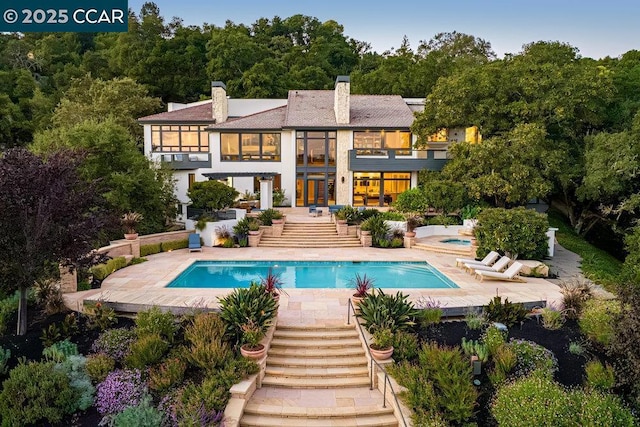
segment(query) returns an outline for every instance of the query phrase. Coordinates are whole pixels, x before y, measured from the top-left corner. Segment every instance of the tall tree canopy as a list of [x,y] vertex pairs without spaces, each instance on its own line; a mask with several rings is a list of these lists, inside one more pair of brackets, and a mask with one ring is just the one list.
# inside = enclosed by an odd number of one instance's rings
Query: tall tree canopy
[[6,292],[20,291],[20,298],[17,333],[22,336],[27,330],[27,290],[39,279],[45,276],[52,263],[70,265],[87,259],[97,240],[99,234],[108,217],[103,208],[104,204],[95,182],[85,180],[78,175],[78,168],[81,158],[78,153],[66,152],[51,153],[46,159],[23,149],[10,149],[0,157],[0,230],[0,284]]

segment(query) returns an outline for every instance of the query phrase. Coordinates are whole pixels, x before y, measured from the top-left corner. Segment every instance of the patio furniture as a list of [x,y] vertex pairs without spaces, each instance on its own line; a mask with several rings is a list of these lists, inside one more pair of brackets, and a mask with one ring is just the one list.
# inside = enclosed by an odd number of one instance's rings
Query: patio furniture
[[197,251],[202,251],[202,249],[200,241],[200,235],[197,233],[193,233],[189,235],[188,244],[188,248],[190,252]]
[[319,210],[316,205],[309,205],[309,216],[317,217],[318,215],[322,215],[322,210]]
[[495,280],[512,281],[525,282],[519,275],[524,265],[518,262],[514,262],[508,269],[503,272],[483,271],[482,270],[476,271],[476,278],[480,277],[480,281],[483,281],[484,278]]
[[510,257],[503,256],[494,264],[490,266],[475,264],[465,263],[465,268],[472,274],[478,271],[487,271],[500,272],[506,269],[511,261]]
[[499,252],[491,251],[481,260],[470,259],[464,258],[456,258],[456,266],[467,264],[474,264],[488,266],[493,264],[500,256]]

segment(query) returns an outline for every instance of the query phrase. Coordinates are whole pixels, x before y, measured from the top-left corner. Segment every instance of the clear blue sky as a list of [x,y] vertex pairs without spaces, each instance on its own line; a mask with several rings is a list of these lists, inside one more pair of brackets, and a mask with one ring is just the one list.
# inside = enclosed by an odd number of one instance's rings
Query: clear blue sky
[[[400,0],[372,1],[332,0],[233,0],[229,1],[177,0],[155,0],[167,22],[174,16],[182,17],[186,25],[201,25],[205,22],[221,26],[228,20],[249,25],[261,17],[271,18],[276,15],[284,18],[296,14],[310,15],[324,21],[332,19],[343,25],[347,36],[370,43],[374,51],[381,52],[399,46],[404,35],[408,35],[412,48],[416,48],[420,40],[430,40],[436,33],[456,31],[473,35],[489,41],[497,55],[520,52],[523,44],[541,40],[559,40],[578,47],[582,56],[596,58],[619,55],[632,49],[640,49],[640,0],[440,0],[408,1]],[[129,7],[138,13],[144,1],[129,0]]]

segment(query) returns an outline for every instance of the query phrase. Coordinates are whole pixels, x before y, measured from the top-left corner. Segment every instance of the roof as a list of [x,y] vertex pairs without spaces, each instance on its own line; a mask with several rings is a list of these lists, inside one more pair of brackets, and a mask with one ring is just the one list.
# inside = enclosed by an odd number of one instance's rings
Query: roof
[[350,124],[337,125],[334,110],[334,91],[326,90],[293,90],[289,92],[287,114],[284,127],[289,128],[409,128],[414,120],[413,112],[399,95],[350,95]]
[[286,106],[280,107],[254,114],[239,118],[231,119],[225,122],[212,125],[206,129],[213,130],[247,130],[251,129],[268,130],[279,130],[283,128],[286,110]]
[[142,123],[168,123],[185,123],[192,122],[205,123],[209,124],[215,121],[212,116],[211,101],[209,103],[183,108],[177,110],[164,112],[140,118],[138,121]]

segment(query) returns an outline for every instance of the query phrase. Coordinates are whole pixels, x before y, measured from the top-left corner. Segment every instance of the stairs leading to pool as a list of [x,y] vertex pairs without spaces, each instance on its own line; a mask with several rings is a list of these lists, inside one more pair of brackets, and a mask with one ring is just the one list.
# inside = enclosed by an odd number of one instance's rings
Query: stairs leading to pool
[[367,360],[357,331],[353,325],[346,325],[329,327],[278,325],[273,337],[266,362],[266,369],[261,388],[256,391],[248,402],[240,422],[240,427],[312,426],[316,427],[347,426],[398,427],[398,422],[390,406],[383,407],[382,394],[376,389],[370,391]]
[[449,244],[441,242],[446,236],[434,236],[432,237],[422,238],[416,241],[412,248],[433,252],[457,255],[461,257],[471,258],[475,258],[475,247],[463,245]]
[[298,223],[288,222],[284,224],[284,229],[280,237],[262,235],[258,247],[319,248],[332,248],[361,247],[360,241],[355,235],[339,236],[333,223]]

